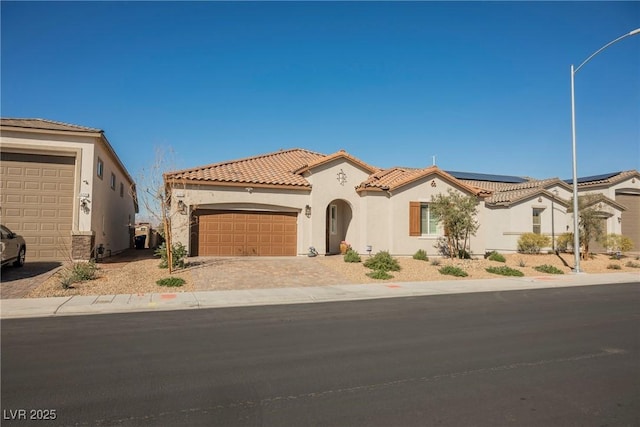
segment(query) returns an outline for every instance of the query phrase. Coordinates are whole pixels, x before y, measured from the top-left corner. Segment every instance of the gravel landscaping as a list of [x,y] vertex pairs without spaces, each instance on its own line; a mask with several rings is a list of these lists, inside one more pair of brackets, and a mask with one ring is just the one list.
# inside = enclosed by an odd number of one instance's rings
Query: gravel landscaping
[[[550,265],[569,275],[573,261],[573,254],[541,255],[507,254],[505,263],[483,259],[466,260],[433,258],[427,261],[416,260],[410,257],[396,257],[401,267],[400,271],[389,273],[394,277],[388,281],[372,279],[365,274],[370,271],[360,263],[345,263],[342,256],[321,256],[314,258],[303,257],[282,259],[234,258],[236,271],[243,271],[241,276],[234,272],[220,272],[228,262],[218,258],[191,260],[192,265],[183,270],[176,271],[174,275],[187,281],[182,287],[168,288],[157,285],[156,280],[170,276],[167,270],[158,268],[159,258],[136,259],[120,262],[100,263],[96,280],[76,283],[69,290],[62,287],[59,273],[51,277],[28,294],[28,298],[81,295],[135,294],[173,292],[190,292],[199,290],[263,288],[382,282],[400,282],[456,280],[499,278],[504,276],[488,273],[485,269],[491,266],[497,267],[506,266],[519,270],[530,277],[553,276],[533,269],[538,266]],[[640,273],[640,269],[626,266],[629,260],[637,264],[636,256],[625,257],[619,260],[612,259],[606,255],[599,255],[581,262],[582,269],[588,273],[614,273],[635,271]],[[463,278],[440,274],[439,269],[449,265],[461,268],[469,275]],[[308,278],[304,277],[305,265],[313,272]],[[434,259],[439,259],[440,265],[431,265]],[[606,268],[612,265],[619,265],[619,269]],[[238,283],[234,287],[234,277],[237,277]],[[287,280],[287,276],[296,276],[291,280]],[[206,282],[206,288],[201,287]]]

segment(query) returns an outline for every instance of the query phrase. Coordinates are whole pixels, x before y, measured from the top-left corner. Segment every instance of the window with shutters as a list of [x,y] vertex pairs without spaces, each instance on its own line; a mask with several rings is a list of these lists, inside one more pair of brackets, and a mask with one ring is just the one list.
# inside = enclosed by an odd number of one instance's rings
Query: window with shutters
[[441,231],[438,225],[438,218],[430,211],[428,203],[420,202],[410,202],[410,236],[431,236],[440,234]]

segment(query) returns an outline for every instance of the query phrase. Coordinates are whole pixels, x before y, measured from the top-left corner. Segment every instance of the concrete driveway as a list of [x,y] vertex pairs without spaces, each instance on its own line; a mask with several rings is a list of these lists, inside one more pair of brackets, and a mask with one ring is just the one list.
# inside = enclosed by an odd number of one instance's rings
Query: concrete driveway
[[52,275],[56,273],[63,265],[59,262],[29,262],[27,261],[23,267],[16,267],[10,266],[2,267],[0,279],[0,298],[4,299],[15,298],[23,298],[33,289],[37,287]]

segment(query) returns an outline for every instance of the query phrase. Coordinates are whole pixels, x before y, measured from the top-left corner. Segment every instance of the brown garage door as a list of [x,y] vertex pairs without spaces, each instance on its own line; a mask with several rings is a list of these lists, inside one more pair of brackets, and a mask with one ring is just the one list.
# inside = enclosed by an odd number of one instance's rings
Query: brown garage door
[[295,256],[297,252],[297,213],[285,213],[246,211],[202,211],[196,213],[196,223],[192,235],[198,241],[192,241],[192,249],[197,249],[197,255],[204,256]]
[[69,258],[71,238],[75,164],[75,158],[71,157],[22,154],[2,152],[0,160],[0,204],[2,215],[2,222],[14,232],[23,236],[27,245],[27,262],[36,261],[62,261]]
[[627,209],[622,212],[622,222],[621,226],[622,235],[629,237],[633,242],[633,251],[640,251],[640,195],[636,194],[616,194],[616,201],[625,207]]

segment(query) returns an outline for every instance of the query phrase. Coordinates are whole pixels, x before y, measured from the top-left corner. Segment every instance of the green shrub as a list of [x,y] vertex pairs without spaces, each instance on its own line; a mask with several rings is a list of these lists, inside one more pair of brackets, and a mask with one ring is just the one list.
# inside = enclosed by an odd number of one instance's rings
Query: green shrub
[[[173,268],[185,268],[185,262],[184,258],[186,257],[187,253],[186,247],[181,243],[176,244],[172,245],[172,264]],[[161,261],[159,265],[160,268],[168,268],[167,252],[166,247],[166,242],[163,242],[158,248],[155,252],[155,255],[161,257]]]
[[640,263],[637,263],[632,261],[628,261],[625,265],[628,267],[635,268],[640,268]]
[[553,274],[563,274],[565,273],[561,270],[553,266],[545,264],[546,265],[542,265],[534,267],[535,270],[546,273]]
[[610,269],[617,270],[621,270],[622,268],[619,264],[615,264],[611,263],[605,268]]
[[486,268],[486,271],[490,273],[495,274],[506,276],[513,276],[520,277],[524,276],[524,273],[519,270],[515,269],[505,266],[502,266],[498,267],[490,267]]
[[95,262],[91,261],[92,262],[76,262],[62,270],[60,282],[64,289],[68,289],[75,283],[91,280],[95,279],[98,268]]
[[388,251],[380,251],[375,255],[364,262],[364,266],[373,270],[392,271],[400,271],[400,266],[398,261],[391,256]]
[[431,265],[434,266],[439,266],[441,264],[441,260],[436,258],[431,261]]
[[506,261],[505,257],[501,254],[495,251],[492,251],[487,258],[492,261],[501,262],[506,262]]
[[165,278],[157,280],[156,283],[157,284],[161,286],[170,287],[180,287],[186,283],[184,279],[177,277],[167,277],[169,278]]
[[600,242],[603,246],[612,251],[617,252],[627,252],[633,249],[633,242],[629,237],[617,234],[611,233],[603,237]]
[[425,250],[421,249],[420,249],[413,255],[413,259],[425,261],[428,261],[429,259]]
[[372,278],[375,279],[387,280],[392,278],[394,277],[387,272],[388,271],[382,270],[375,270],[370,272],[366,273],[367,276]]
[[518,252],[530,254],[539,254],[541,249],[550,245],[551,241],[550,237],[539,234],[533,233],[525,233],[518,239]]
[[573,233],[564,233],[562,234],[556,238],[556,247],[558,251],[560,251],[564,252],[573,247],[574,240]]
[[469,252],[463,249],[462,249],[458,251],[458,258],[461,259],[471,259],[471,256]]
[[444,275],[450,275],[458,277],[467,277],[468,273],[461,269],[461,268],[453,266],[444,266],[439,269],[439,272]]
[[346,252],[344,256],[344,261],[348,263],[357,263],[361,262],[361,258],[359,254],[354,250],[350,248],[346,251]]

